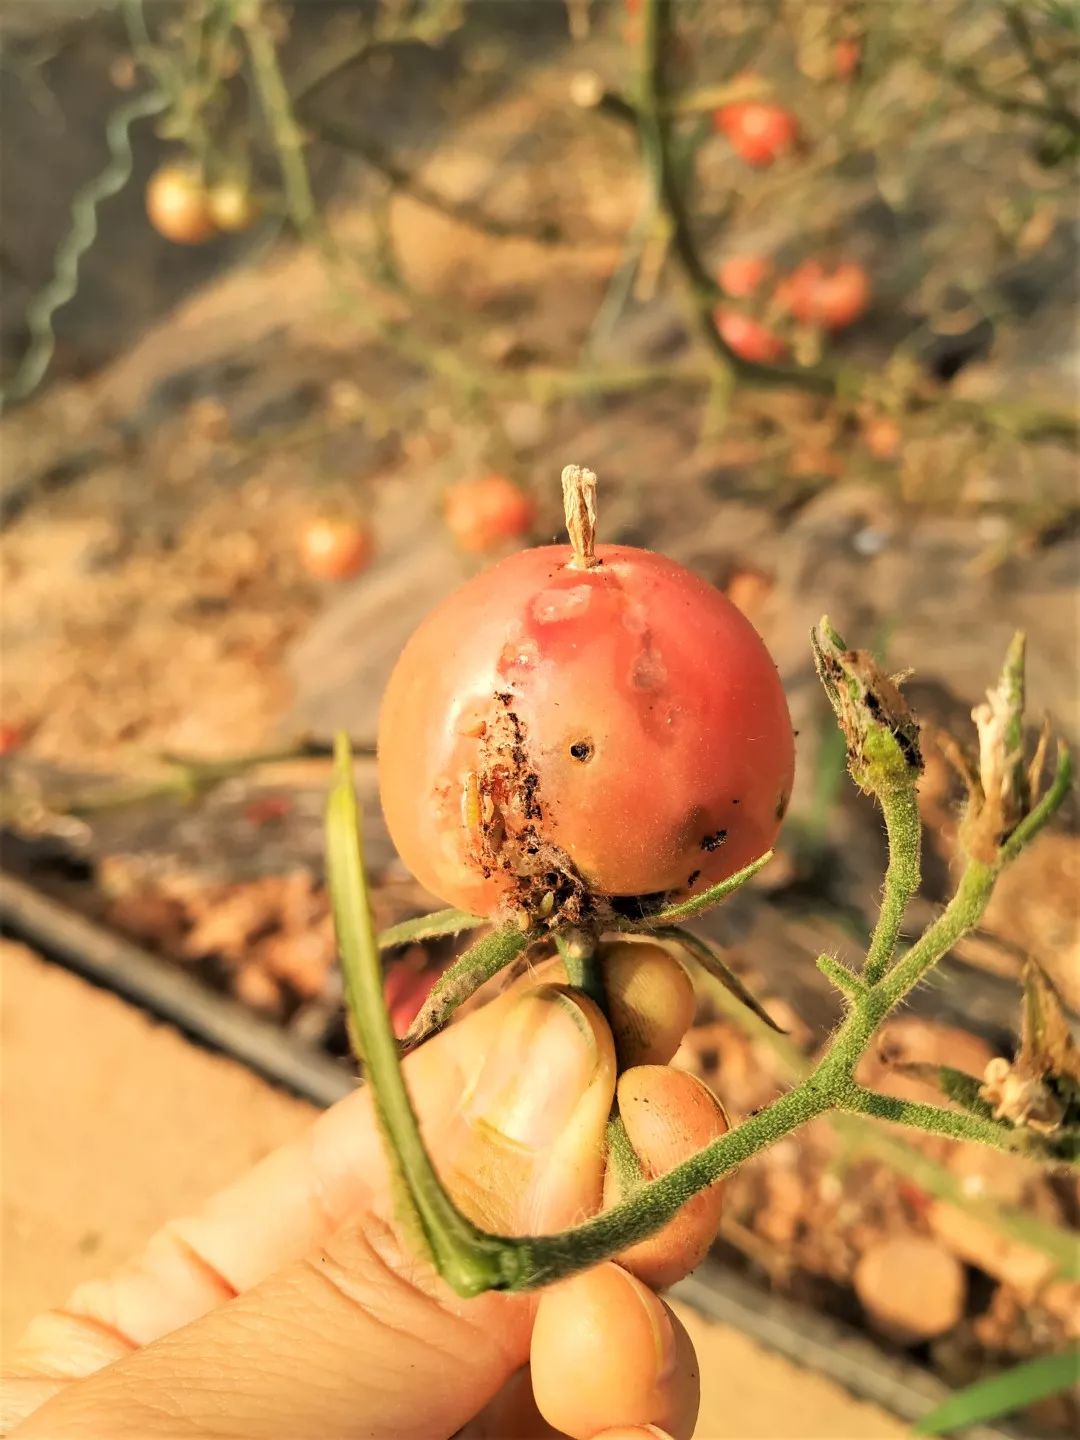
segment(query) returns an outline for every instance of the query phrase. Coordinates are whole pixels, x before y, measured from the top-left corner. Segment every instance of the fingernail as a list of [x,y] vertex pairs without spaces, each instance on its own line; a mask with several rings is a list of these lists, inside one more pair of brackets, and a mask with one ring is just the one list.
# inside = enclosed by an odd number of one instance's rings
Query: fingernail
[[507,1140],[541,1149],[553,1143],[566,1127],[596,1071],[599,1057],[593,1029],[583,1011],[569,996],[548,986],[529,992],[510,1011],[464,1108],[467,1119],[489,1126]]
[[656,1382],[661,1383],[671,1378],[674,1373],[677,1361],[676,1337],[666,1308],[660,1300],[640,1282],[626,1273],[626,1280],[647,1315],[650,1329],[656,1350]]

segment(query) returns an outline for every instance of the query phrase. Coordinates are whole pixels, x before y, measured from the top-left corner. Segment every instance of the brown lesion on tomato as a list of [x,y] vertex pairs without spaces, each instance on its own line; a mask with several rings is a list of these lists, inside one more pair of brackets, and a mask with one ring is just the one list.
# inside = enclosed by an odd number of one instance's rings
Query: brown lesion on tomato
[[776,803],[775,812],[775,817],[777,821],[782,821],[787,811],[790,800],[790,794],[786,791],[781,791]]
[[700,842],[700,848],[707,853],[713,853],[723,845],[727,838],[727,830],[722,828],[703,836]]
[[687,888],[692,888],[700,877],[702,873],[701,869],[695,869],[689,876],[687,880]]
[[529,757],[527,727],[514,708],[515,697],[511,691],[497,691],[493,697],[495,704],[477,746],[476,765],[466,778],[462,812],[466,815],[467,853],[486,878],[502,876],[506,886],[505,908],[535,924],[586,923],[594,908],[588,889],[567,855],[542,835],[543,808],[540,797],[540,776]]

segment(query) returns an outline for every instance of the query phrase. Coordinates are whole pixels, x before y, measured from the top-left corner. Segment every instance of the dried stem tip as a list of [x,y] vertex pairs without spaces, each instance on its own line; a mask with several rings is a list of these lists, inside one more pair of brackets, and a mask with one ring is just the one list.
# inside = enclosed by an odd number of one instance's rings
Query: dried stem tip
[[570,566],[582,569],[592,568],[600,563],[594,553],[597,477],[593,471],[574,465],[567,465],[562,472],[562,482],[566,523],[574,554]]

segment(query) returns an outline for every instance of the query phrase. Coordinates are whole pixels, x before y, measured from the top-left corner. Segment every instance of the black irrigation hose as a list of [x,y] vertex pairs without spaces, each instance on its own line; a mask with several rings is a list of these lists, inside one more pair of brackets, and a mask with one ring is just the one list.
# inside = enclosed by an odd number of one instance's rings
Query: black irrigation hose
[[320,1051],[295,1039],[272,1022],[258,1017],[237,1002],[216,993],[175,965],[108,931],[11,874],[0,874],[0,931],[25,942],[46,957],[119,994],[193,1038],[244,1063],[265,1078],[318,1105],[326,1107],[356,1087],[356,1080],[347,1070]]
[[[912,1424],[950,1396],[951,1388],[917,1363],[885,1352],[874,1341],[844,1323],[778,1295],[767,1293],[758,1285],[709,1258],[697,1270],[673,1287],[670,1296],[712,1321],[732,1327],[803,1368],[824,1376],[851,1393]],[[1009,1426],[998,1428],[976,1425],[955,1432],[955,1440],[1035,1440],[1027,1431]]]

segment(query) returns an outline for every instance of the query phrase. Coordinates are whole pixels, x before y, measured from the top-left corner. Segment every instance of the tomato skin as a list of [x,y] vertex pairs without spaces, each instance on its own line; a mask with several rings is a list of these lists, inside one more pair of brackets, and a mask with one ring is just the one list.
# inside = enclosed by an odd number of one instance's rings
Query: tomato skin
[[237,233],[245,231],[251,227],[258,215],[258,207],[248,188],[240,180],[230,179],[221,182],[211,188],[207,197],[208,208],[213,223],[217,230],[226,233]]
[[799,140],[799,127],[795,116],[783,107],[772,102],[755,100],[723,106],[714,112],[714,127],[725,135],[738,155],[749,164],[757,168],[769,167],[778,158],[794,150]]
[[481,554],[497,549],[505,542],[519,539],[528,533],[535,518],[535,502],[506,476],[495,473],[472,480],[459,482],[449,487],[444,497],[444,514],[448,530],[459,548],[468,553]]
[[714,313],[714,320],[719,334],[730,349],[742,359],[754,363],[768,363],[780,360],[789,354],[789,346],[785,340],[757,319],[738,311],[726,309],[721,306]]
[[440,976],[440,969],[429,966],[421,969],[411,965],[404,958],[391,964],[384,977],[384,994],[394,1033],[399,1039],[404,1037]]
[[900,451],[902,440],[901,431],[895,420],[887,416],[879,415],[868,418],[864,423],[862,429],[863,439],[867,449],[871,455],[880,460],[894,459]]
[[146,188],[145,201],[147,214],[154,228],[165,238],[177,244],[193,245],[203,243],[217,233],[204,183],[196,171],[183,165],[167,165],[159,168],[151,177]]
[[301,556],[306,570],[313,578],[328,580],[341,580],[354,577],[370,564],[374,551],[373,538],[366,526],[349,517],[330,516],[317,518],[308,524],[301,538]]
[[428,889],[448,903],[483,915],[534,908],[559,875],[576,873],[593,894],[620,896],[700,890],[746,865],[772,845],[791,789],[794,761],[792,728],[776,668],[752,626],[721,592],[664,556],[624,546],[598,546],[600,565],[586,571],[571,566],[568,545],[520,551],[468,581],[430,614],[409,640],[391,676],[381,707],[378,742],[380,791],[386,821],[401,858]]
[[817,326],[829,331],[840,331],[855,323],[867,310],[870,299],[870,283],[866,270],[856,262],[842,262],[829,271],[821,261],[812,259],[802,262],[777,288],[776,303],[803,323]]
[[18,725],[6,723],[0,723],[0,757],[7,756],[14,753],[20,749],[27,738],[25,728]]
[[735,298],[749,298],[761,288],[772,272],[771,262],[759,255],[734,255],[727,258],[720,266],[718,272],[718,284],[726,294]]
[[856,37],[848,36],[836,41],[833,51],[833,70],[836,78],[842,81],[851,80],[858,71],[862,56],[862,41]]

